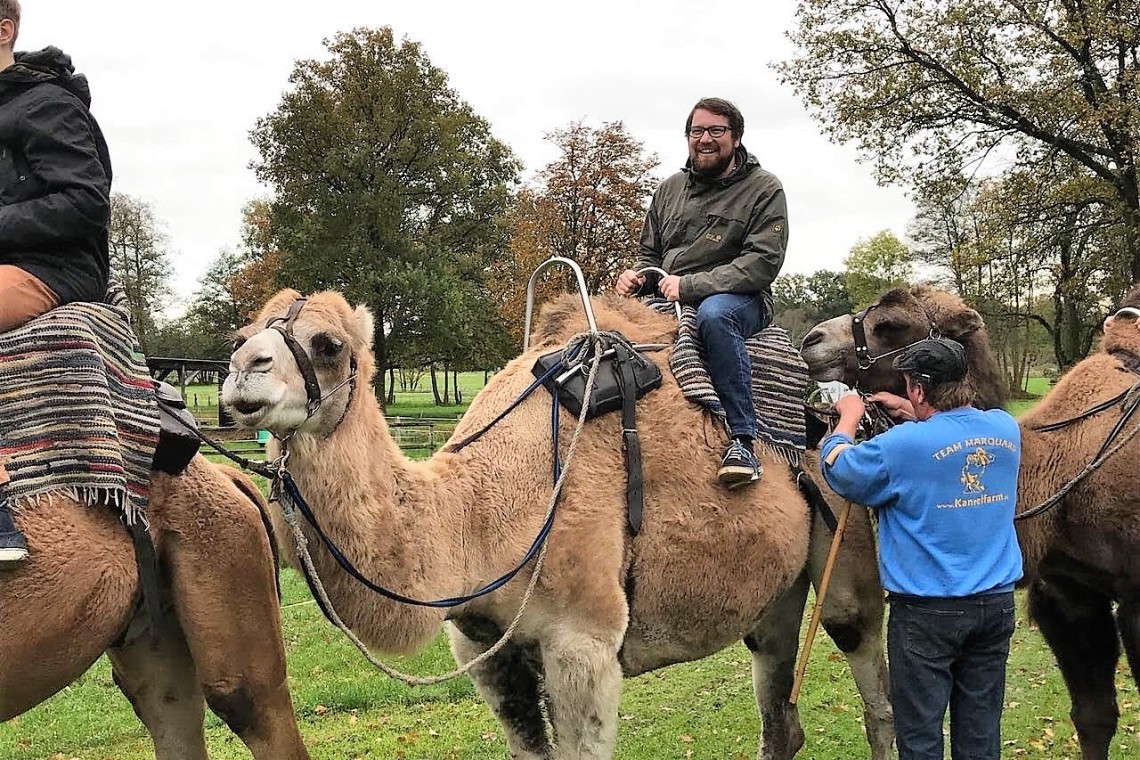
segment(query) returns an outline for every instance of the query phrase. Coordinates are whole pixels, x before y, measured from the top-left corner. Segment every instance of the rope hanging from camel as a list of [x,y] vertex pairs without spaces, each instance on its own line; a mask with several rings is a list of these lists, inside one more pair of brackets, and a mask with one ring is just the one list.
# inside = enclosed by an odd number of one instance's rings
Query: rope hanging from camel
[[[337,614],[318,575],[307,547],[308,541],[301,528],[289,489],[283,489],[281,499],[283,514],[292,534],[297,552],[311,581],[311,589],[332,622],[354,645],[373,666],[388,676],[409,686],[434,685],[457,678],[497,654],[509,641],[518,627],[535,589],[544,561],[548,543],[544,540],[534,560],[534,569],[514,618],[501,637],[488,649],[462,666],[446,674],[425,677],[406,674],[379,660]],[[589,408],[589,404],[583,404],[561,473],[555,482],[543,525],[552,521],[567,474],[570,469]],[[584,335],[594,345],[593,358],[586,381],[586,398],[593,390],[602,356],[601,333],[593,332]],[[285,474],[287,452],[283,452],[280,462],[279,474]],[[572,338],[571,343],[582,338],[580,333]]]

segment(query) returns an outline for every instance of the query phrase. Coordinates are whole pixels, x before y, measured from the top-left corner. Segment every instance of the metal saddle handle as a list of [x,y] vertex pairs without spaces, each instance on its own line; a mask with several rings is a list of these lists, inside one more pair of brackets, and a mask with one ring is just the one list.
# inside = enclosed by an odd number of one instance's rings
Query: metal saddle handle
[[528,283],[525,316],[523,351],[525,353],[529,347],[529,342],[534,301],[535,286],[539,276],[544,270],[553,265],[562,265],[567,266],[574,272],[591,335],[596,335],[598,330],[590,302],[588,290],[583,273],[579,265],[569,257],[553,256],[535,268]]
[[[637,270],[636,273],[640,275],[644,273],[649,272],[660,274],[663,277],[669,275],[663,268],[652,266],[648,266]],[[679,301],[674,302],[677,320],[680,321],[682,316],[682,307]]]

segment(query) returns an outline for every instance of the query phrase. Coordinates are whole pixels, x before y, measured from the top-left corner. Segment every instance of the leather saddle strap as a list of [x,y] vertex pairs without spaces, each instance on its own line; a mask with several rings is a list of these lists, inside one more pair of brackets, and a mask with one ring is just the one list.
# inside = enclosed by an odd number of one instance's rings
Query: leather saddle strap
[[632,366],[633,357],[629,347],[619,342],[615,342],[614,346],[616,353],[615,360],[617,364],[619,381],[622,393],[622,434],[623,456],[627,476],[626,489],[627,516],[631,533],[636,536],[641,529],[643,514],[643,495],[642,460],[639,437],[636,428],[636,382]]

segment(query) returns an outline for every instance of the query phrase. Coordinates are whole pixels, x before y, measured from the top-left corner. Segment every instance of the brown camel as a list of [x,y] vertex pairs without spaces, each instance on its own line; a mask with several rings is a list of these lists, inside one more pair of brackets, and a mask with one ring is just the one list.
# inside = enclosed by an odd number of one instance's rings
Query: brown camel
[[[1017,523],[1031,614],[1055,656],[1071,696],[1071,716],[1079,737],[1083,760],[1105,760],[1119,717],[1113,678],[1122,643],[1135,680],[1140,674],[1140,500],[1135,463],[1140,455],[1140,438],[1134,438],[1068,492],[1056,508]],[[1121,418],[1124,402],[1054,432],[1040,431],[1039,426],[1072,418],[1138,384],[1140,337],[1135,321],[1119,321],[1107,328],[1100,350],[1072,368],[1031,412],[1021,418],[1022,454],[1017,511],[1022,513],[1052,497],[1089,464]],[[991,408],[1000,404],[1005,392],[980,315],[951,294],[923,286],[889,291],[866,315],[865,334],[872,357],[926,337],[932,324],[945,336],[961,341],[967,349],[978,407]],[[861,373],[855,357],[851,316],[841,316],[818,325],[805,337],[802,354],[816,380],[841,380],[867,391],[899,391],[903,382],[885,358]],[[1128,304],[1140,307],[1140,286],[1129,295]],[[1134,419],[1123,429],[1126,435],[1140,420]]]
[[196,456],[183,475],[152,474],[148,515],[161,568],[164,602],[162,630],[152,637],[147,614],[139,608],[139,585],[133,545],[117,516],[108,509],[87,506],[59,494],[15,516],[32,551],[28,562],[0,574],[0,722],[21,714],[73,682],[105,651],[111,659],[114,678],[153,739],[156,760],[206,760],[204,708],[207,704],[248,746],[255,760],[306,760],[287,689],[284,655],[269,538],[259,513],[265,502],[246,476]]
[[[766,456],[766,475],[757,486],[729,492],[716,482],[717,435],[670,381],[638,404],[645,482],[645,523],[636,540],[628,536],[619,416],[601,416],[583,428],[551,535],[540,581],[510,645],[471,672],[478,690],[501,721],[513,759],[610,758],[614,750],[621,677],[709,655],[744,637],[750,646],[763,726],[761,758],[790,758],[804,741],[795,710],[787,706],[800,618],[789,590],[802,584],[809,532],[809,510],[785,468]],[[254,324],[241,330],[222,396],[240,424],[289,435],[289,471],[328,534],[367,578],[408,596],[429,600],[466,593],[514,567],[538,532],[552,491],[549,395],[535,393],[478,441],[455,453],[446,449],[425,462],[407,460],[392,439],[371,392],[373,319],[364,307],[352,309],[338,293],[311,296],[292,321],[292,335],[304,349],[328,398],[310,414],[304,380],[279,330],[264,328],[269,319],[283,316],[300,296],[284,290],[269,301]],[[390,654],[416,649],[432,639],[446,620],[456,660],[466,662],[487,648],[509,624],[519,606],[530,568],[500,590],[450,611],[399,605],[370,593],[342,571],[308,531],[315,565],[338,615],[370,646]],[[560,347],[586,324],[579,311],[563,308],[545,313],[530,351],[506,365],[475,399],[453,437],[459,441],[498,415],[533,379],[530,370],[538,354]],[[634,342],[667,342],[676,322],[633,302],[608,297],[593,301],[598,326],[619,330]],[[562,453],[565,457],[577,421],[563,411]],[[356,384],[344,384],[354,364]]]

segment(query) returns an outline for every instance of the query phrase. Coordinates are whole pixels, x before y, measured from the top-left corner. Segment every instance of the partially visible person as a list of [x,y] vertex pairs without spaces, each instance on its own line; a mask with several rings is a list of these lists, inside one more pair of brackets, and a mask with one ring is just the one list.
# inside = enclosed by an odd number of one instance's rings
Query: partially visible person
[[[85,76],[75,74],[69,57],[56,48],[17,53],[13,49],[19,32],[21,8],[17,0],[0,0],[0,332],[11,330],[61,304],[76,301],[102,301],[106,295],[109,267],[107,235],[110,215],[111,166],[105,140],[89,110],[90,94]],[[0,488],[0,567],[26,559],[26,543],[9,515],[6,496]]]
[[[619,275],[615,289],[623,297],[658,292],[666,299],[696,306],[698,333],[705,350],[711,381],[725,412],[730,439],[717,474],[720,481],[731,489],[759,480],[762,472],[752,446],[758,429],[752,396],[751,363],[744,340],[770,324],[773,311],[771,285],[783,264],[788,237],[786,201],[782,185],[743,145],[744,117],[732,103],[719,98],[703,98],[692,108],[685,125],[689,156],[686,166],[663,182],[654,195],[644,223],[637,262]],[[644,267],[659,267],[669,274],[660,278],[637,274]]]
[[835,402],[841,418],[834,433],[821,444],[821,470],[828,483],[841,497],[878,510],[881,576],[889,601],[888,652],[891,697],[900,760],[943,760],[943,721],[949,707],[952,760],[1000,760],[1000,730],[1010,638],[1014,630],[1014,583],[1022,577],[1022,559],[1013,523],[1021,442],[1017,423],[1006,411],[974,409],[965,350],[955,341],[940,338],[921,341],[899,353],[893,364],[905,377],[906,398],[882,393],[871,396],[903,423],[858,445],[853,440],[866,405],[856,393]]

